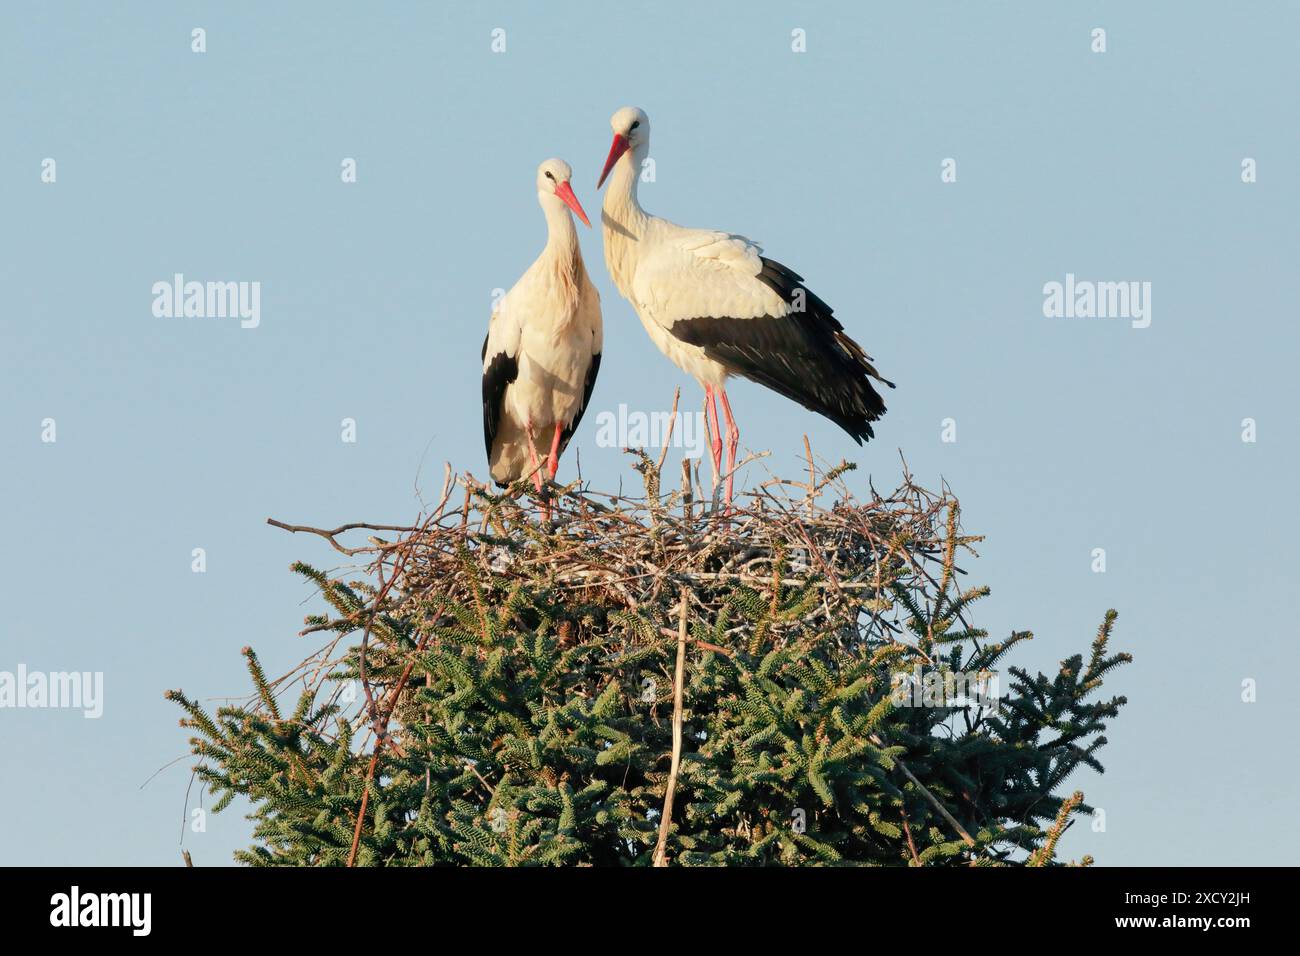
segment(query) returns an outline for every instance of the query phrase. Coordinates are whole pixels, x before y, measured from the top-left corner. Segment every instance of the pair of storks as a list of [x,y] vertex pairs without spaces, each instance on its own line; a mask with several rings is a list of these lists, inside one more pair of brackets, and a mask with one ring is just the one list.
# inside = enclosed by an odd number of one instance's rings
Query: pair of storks
[[[616,288],[633,306],[655,346],[704,387],[715,490],[720,476],[725,482],[725,504],[731,505],[739,433],[725,388],[728,377],[739,375],[764,385],[837,423],[860,444],[874,435],[871,426],[886,410],[870,379],[894,386],[878,374],[869,357],[846,333],[828,305],[806,288],[800,275],[761,254],[761,249],[744,237],[723,232],[685,228],[646,213],[637,200],[637,182],[649,149],[650,123],[643,110],[626,106],[610,118],[615,138],[596,188],[610,178],[602,214],[605,261]],[[492,478],[502,487],[530,472],[540,493],[543,469],[554,480],[559,458],[583,416],[598,373],[602,349],[602,322],[598,295],[586,271],[570,211],[591,226],[570,185],[571,167],[555,158],[538,167],[536,190],[550,230],[545,250],[495,308],[482,352],[484,435]],[[716,405],[720,398],[726,423],[726,465]],[[544,458],[537,446],[549,441]]]

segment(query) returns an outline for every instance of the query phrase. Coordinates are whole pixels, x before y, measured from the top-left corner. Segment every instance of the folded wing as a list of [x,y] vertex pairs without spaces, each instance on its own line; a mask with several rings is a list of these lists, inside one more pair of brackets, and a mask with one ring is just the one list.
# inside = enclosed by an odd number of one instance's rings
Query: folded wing
[[665,224],[675,231],[664,235],[655,254],[641,260],[631,288],[640,308],[677,339],[702,349],[706,357],[725,367],[728,372],[751,379],[836,422],[859,443],[874,436],[870,424],[885,413],[885,404],[870,379],[893,385],[879,375],[867,354],[847,335],[830,307],[804,285],[802,277],[774,260],[763,257],[759,247],[743,237],[723,233],[681,229]]
[[507,309],[499,309],[492,315],[481,355],[483,367],[482,388],[483,423],[486,454],[491,461],[495,438],[500,430],[506,391],[518,376],[518,357],[522,327]]

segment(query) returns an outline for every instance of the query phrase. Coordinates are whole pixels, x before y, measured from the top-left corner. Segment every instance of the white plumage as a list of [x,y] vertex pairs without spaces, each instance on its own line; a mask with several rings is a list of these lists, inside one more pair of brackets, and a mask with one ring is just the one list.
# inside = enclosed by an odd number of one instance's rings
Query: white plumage
[[632,304],[654,345],[705,388],[716,480],[721,468],[721,447],[715,397],[721,397],[727,422],[726,500],[730,503],[738,433],[724,385],[730,375],[740,375],[758,382],[835,421],[860,443],[874,434],[870,426],[886,409],[870,378],[892,385],[878,375],[868,355],[847,335],[827,304],[805,287],[801,276],[763,255],[760,247],[746,238],[724,232],[685,228],[646,213],[636,199],[640,168],[649,151],[649,119],[642,110],[626,106],[611,117],[614,141],[598,186],[612,173],[602,209],[606,264],[617,289]]
[[583,415],[598,373],[603,338],[599,297],[586,273],[570,208],[590,225],[570,186],[571,170],[567,163],[553,158],[542,163],[537,170],[538,199],[548,223],[548,241],[540,256],[498,303],[492,315],[483,350],[483,413],[485,442],[491,477],[501,486],[532,470],[539,491],[543,475],[537,465],[544,460],[548,476],[554,479],[559,458]]
[[683,228],[661,218],[646,216],[633,241],[606,226],[606,259],[616,286],[632,304],[653,342],[678,366],[704,384],[723,386],[728,373],[725,364],[707,357],[703,349],[674,336],[671,330],[676,321],[711,316],[746,318],[785,314],[786,303],[755,279],[761,268],[758,247],[743,238],[722,233]]

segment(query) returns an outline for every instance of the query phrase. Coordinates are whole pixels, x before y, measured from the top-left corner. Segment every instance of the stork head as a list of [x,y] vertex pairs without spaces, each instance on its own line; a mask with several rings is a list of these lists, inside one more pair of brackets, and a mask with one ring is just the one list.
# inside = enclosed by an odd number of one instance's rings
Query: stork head
[[586,227],[591,228],[591,221],[582,210],[582,203],[578,202],[578,197],[573,194],[573,187],[569,185],[569,180],[573,178],[573,170],[563,159],[549,159],[537,167],[537,200],[545,210],[548,203],[554,203],[557,199],[574,211]]
[[601,187],[615,164],[624,153],[631,150],[635,153],[648,148],[650,129],[649,119],[645,112],[636,107],[623,107],[613,114],[610,121],[614,136],[613,142],[596,188]]

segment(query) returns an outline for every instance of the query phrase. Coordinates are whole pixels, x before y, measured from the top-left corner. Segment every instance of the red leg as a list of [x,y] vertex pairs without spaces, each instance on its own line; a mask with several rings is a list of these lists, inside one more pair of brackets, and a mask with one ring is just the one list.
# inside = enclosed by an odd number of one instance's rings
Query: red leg
[[526,432],[531,464],[533,481],[536,489],[540,494],[542,488],[542,479],[539,467],[539,459],[534,441],[532,424],[531,419],[526,425]]
[[734,420],[725,387],[719,389],[722,400],[727,427],[727,446],[728,450],[726,472],[725,503],[730,506],[733,494],[734,471],[736,466],[736,455],[739,437],[739,430]]
[[558,470],[559,450],[563,428],[562,424],[557,422],[554,428],[554,433],[548,460],[548,476],[553,481]]
[[533,435],[532,423],[529,421],[526,428],[534,485],[538,496],[541,500],[544,520],[550,521],[550,508],[549,501],[544,497],[543,482],[538,456]]
[[711,436],[711,447],[713,466],[713,487],[716,491],[721,471],[721,464],[722,442],[718,418],[716,400],[716,393],[713,386],[705,385],[706,424]]

